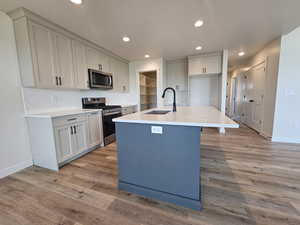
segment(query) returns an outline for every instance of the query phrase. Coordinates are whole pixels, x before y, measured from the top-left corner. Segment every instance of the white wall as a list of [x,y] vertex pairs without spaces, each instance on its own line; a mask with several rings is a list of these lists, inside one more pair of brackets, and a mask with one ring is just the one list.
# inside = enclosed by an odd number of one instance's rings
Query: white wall
[[24,112],[21,88],[20,85],[20,76],[19,74],[13,26],[11,19],[7,15],[0,11],[0,87],[0,102],[1,106],[0,115],[0,141],[1,145],[0,156],[0,178],[24,168],[32,165],[32,161],[28,137],[26,131],[26,123],[24,117]]
[[[177,104],[182,106],[186,106],[188,103],[188,72],[187,59],[181,59],[177,60],[167,61],[166,66],[167,74],[166,78],[166,83],[168,87],[172,87],[176,90],[177,98]],[[166,98],[166,104],[169,105],[173,103],[173,97],[171,92],[168,92]]]
[[[280,50],[280,46],[281,40],[277,39],[270,42],[261,50],[254,56],[245,61],[244,61],[243,65],[238,66],[231,74],[228,78],[229,85],[231,86],[231,82],[232,78],[239,76],[243,76],[243,74],[253,66],[257,65],[266,60],[266,76],[265,85],[264,102],[263,123],[261,132],[264,136],[271,137],[273,132],[273,123],[275,108],[276,95],[276,91],[278,72]],[[238,86],[238,95],[243,95],[243,94],[241,84],[237,84]],[[237,96],[238,101],[242,104],[242,100],[241,96]],[[241,114],[243,112],[240,105],[238,105],[238,110]],[[241,115],[233,115],[240,119]],[[238,79],[238,82],[241,82],[242,79]],[[231,94],[231,90],[228,94],[229,95]],[[231,101],[230,104],[234,104]]]
[[27,113],[36,113],[67,109],[72,108],[82,108],[81,99],[83,97],[106,97],[108,104],[118,104],[122,105],[133,104],[138,104],[132,100],[132,96],[130,92],[128,93],[117,93],[109,91],[93,90],[84,91],[68,90],[54,90],[27,88],[23,88],[24,95],[25,109]]
[[220,90],[219,83],[219,79],[220,75],[215,74],[217,75],[209,75],[193,76],[189,78],[189,102],[191,106],[214,106],[218,108],[219,106],[219,88]]
[[290,33],[282,37],[281,44],[281,52],[279,66],[278,80],[276,100],[276,105],[274,123],[273,136],[272,140],[275,141],[283,142],[300,143],[300,74],[300,27]]
[[139,74],[140,72],[153,71],[157,71],[157,105],[161,107],[164,103],[163,99],[161,97],[163,90],[165,86],[164,82],[165,78],[165,67],[164,69],[165,62],[162,57],[157,59],[150,59],[130,62],[129,66],[130,80],[130,101],[138,103],[140,102],[140,97],[139,78]]

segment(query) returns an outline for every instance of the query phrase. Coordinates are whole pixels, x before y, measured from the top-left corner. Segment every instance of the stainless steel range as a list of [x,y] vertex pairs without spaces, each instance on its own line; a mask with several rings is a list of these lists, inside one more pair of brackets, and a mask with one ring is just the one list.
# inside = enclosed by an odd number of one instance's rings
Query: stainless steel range
[[111,121],[115,118],[122,116],[122,109],[120,105],[106,105],[106,99],[104,98],[82,98],[82,108],[85,109],[102,109],[103,130],[104,140],[104,144],[106,145],[111,143],[115,141],[115,125],[113,121]]

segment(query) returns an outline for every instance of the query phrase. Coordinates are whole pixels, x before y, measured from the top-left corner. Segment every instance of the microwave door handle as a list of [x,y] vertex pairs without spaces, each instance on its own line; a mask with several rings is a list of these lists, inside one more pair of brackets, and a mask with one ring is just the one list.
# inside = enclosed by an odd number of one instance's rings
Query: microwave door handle
[[112,83],[112,76],[108,77],[110,78],[110,86],[114,85]]

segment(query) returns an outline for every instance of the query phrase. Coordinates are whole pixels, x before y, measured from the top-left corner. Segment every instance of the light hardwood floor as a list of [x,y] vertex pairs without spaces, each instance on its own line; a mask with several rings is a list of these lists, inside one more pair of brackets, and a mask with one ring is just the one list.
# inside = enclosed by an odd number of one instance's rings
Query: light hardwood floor
[[100,150],[95,151],[77,160],[66,166],[58,173],[34,167],[0,180],[0,225],[94,225],[98,224],[111,225],[179,225],[195,224],[206,225],[244,225],[248,224],[271,225],[300,225],[300,145],[272,143],[264,139],[248,128],[243,127],[239,129],[228,130],[226,135],[219,135],[215,129],[205,129],[202,138],[201,152],[202,156],[202,176],[204,204],[204,210],[200,212],[190,210],[144,198],[117,190],[117,168],[116,145],[112,144]]

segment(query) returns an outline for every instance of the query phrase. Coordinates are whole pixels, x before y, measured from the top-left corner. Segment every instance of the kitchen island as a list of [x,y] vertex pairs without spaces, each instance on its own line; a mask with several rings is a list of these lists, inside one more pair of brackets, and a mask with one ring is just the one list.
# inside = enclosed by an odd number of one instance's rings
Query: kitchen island
[[201,211],[202,205],[200,177],[200,166],[201,162],[200,149],[200,139],[202,128],[208,127],[223,128],[238,128],[239,125],[227,117],[217,109],[213,107],[178,107],[177,112],[172,112],[170,108],[166,107],[158,109],[140,112],[114,119],[116,123],[116,131],[118,151],[119,183],[119,189],[147,197],[168,202]]

